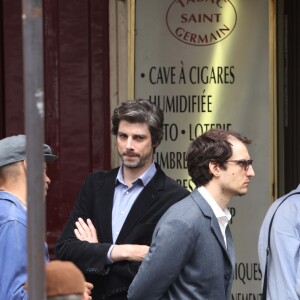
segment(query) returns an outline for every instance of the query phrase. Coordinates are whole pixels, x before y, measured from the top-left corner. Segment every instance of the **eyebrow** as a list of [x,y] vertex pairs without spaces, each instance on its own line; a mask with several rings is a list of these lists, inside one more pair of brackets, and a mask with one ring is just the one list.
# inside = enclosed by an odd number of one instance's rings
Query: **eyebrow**
[[[133,137],[147,137],[147,135],[142,133],[135,133],[137,134],[132,134]],[[127,133],[120,131],[119,130],[117,134],[119,135],[120,134],[128,136],[130,134],[127,134]]]

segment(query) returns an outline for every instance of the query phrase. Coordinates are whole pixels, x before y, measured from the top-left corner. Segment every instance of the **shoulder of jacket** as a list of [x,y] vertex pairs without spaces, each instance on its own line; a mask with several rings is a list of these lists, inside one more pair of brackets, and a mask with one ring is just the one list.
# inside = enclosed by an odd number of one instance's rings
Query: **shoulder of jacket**
[[104,179],[109,177],[116,178],[116,177],[118,173],[119,167],[108,171],[104,170],[102,170],[96,171],[91,173],[86,176],[87,179],[92,179],[99,180]]

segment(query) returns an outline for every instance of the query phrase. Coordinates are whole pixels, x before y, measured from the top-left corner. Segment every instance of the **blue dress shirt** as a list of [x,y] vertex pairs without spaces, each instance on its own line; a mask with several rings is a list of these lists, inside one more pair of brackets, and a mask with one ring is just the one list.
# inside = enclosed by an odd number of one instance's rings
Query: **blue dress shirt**
[[123,176],[122,171],[122,167],[120,167],[116,180],[116,184],[113,203],[112,218],[112,226],[113,242],[115,243],[125,221],[132,206],[143,189],[148,183],[156,173],[156,169],[154,161],[149,168],[140,176],[133,182],[131,187],[129,188],[125,182]]
[[[300,299],[300,194],[289,197],[289,198],[279,207],[274,217],[271,231],[271,241],[270,239],[271,253],[269,254],[268,271],[268,279],[267,300],[293,300]],[[258,247],[258,251],[261,270],[264,276],[266,257],[266,251],[268,239],[268,233],[270,221],[277,207],[287,195],[285,195],[274,202],[269,209],[264,220],[260,231]],[[300,192],[300,184],[295,191],[290,192]]]

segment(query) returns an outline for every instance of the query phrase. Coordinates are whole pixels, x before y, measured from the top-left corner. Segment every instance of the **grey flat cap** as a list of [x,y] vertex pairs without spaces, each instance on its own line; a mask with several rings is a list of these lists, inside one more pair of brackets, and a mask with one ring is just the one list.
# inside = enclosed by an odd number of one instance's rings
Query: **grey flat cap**
[[[26,158],[26,136],[24,135],[14,135],[0,140],[0,167],[13,163],[27,159]],[[45,160],[48,164],[49,163],[57,159],[58,157],[52,153],[52,151],[49,145],[45,144],[44,145],[44,154]]]

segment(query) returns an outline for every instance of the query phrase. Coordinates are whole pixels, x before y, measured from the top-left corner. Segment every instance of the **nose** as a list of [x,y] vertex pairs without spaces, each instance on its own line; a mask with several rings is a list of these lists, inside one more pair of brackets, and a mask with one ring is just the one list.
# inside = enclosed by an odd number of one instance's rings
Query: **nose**
[[132,147],[133,142],[132,144],[132,138],[128,137],[126,143],[126,149],[132,149],[133,145]]
[[51,182],[50,178],[45,174],[45,181],[48,186]]
[[254,169],[252,165],[250,165],[247,171],[246,175],[249,177],[254,177],[255,175]]

